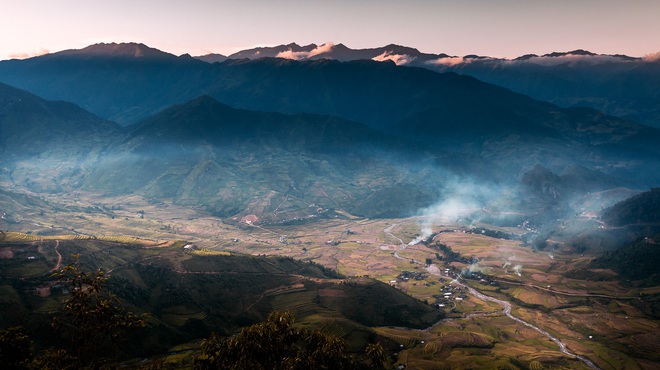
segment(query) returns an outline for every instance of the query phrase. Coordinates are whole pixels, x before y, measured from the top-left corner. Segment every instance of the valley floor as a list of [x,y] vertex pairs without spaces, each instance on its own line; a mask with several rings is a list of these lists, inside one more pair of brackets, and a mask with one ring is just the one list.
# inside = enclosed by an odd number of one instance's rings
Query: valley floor
[[[261,225],[243,220],[222,220],[197,209],[177,206],[167,202],[150,202],[139,196],[110,197],[75,191],[65,198],[40,194],[34,198],[51,206],[45,209],[40,205],[1,209],[0,230],[21,232],[31,239],[46,238],[50,235],[111,236],[134,237],[153,241],[153,247],[162,241],[183,240],[213,253],[226,252],[286,256],[305,261],[312,261],[333,269],[346,276],[368,276],[389,284],[406,293],[445,311],[447,318],[423,331],[389,326],[374,329],[378,334],[402,344],[397,360],[408,367],[425,369],[455,367],[488,368],[498,367],[635,369],[654,368],[660,362],[657,332],[660,326],[644,297],[659,294],[658,287],[640,288],[625,286],[613,279],[591,281],[568,277],[573,269],[585,267],[593,256],[577,254],[559,245],[551,251],[535,251],[516,240],[499,239],[472,232],[465,224],[433,224],[434,236],[423,243],[407,244],[419,236],[421,225],[429,223],[422,218],[390,219],[366,219],[349,216],[294,226]],[[519,236],[525,231],[516,228],[504,229],[481,225]],[[450,259],[440,246],[448,247],[462,257]],[[0,258],[12,258],[11,254],[0,247]],[[600,275],[615,274],[607,269]],[[56,269],[62,257],[51,266]],[[31,195],[23,189],[13,189]]]

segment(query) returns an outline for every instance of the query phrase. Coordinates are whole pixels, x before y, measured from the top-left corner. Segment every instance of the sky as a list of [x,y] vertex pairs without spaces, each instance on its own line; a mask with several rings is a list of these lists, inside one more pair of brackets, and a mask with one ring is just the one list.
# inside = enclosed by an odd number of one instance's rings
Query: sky
[[640,57],[660,51],[660,0],[333,0],[329,1],[311,0],[103,0],[0,0],[0,59],[21,58],[69,49],[79,49],[98,42],[139,42],[177,55],[188,53],[194,56],[212,53],[228,54],[257,46],[271,46],[295,42],[301,45],[330,42],[343,44],[351,48],[373,48],[392,43],[413,47],[428,53],[444,53],[460,56],[471,54],[511,58],[532,53],[537,54],[582,49],[601,54],[623,54]]

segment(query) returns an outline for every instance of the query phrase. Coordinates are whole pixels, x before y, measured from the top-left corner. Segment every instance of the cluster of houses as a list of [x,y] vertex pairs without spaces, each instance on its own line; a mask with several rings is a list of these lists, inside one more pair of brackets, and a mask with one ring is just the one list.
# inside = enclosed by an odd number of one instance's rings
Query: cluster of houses
[[449,285],[443,285],[440,290],[440,294],[432,295],[436,300],[435,304],[439,308],[443,308],[453,303],[455,308],[455,302],[461,301],[467,297],[462,287],[460,287]]
[[488,275],[483,274],[480,272],[472,272],[468,274],[465,274],[465,278],[474,280],[478,280],[482,285],[488,285],[497,286],[500,284],[496,281],[495,281],[493,277]]
[[400,281],[408,281],[412,279],[415,280],[420,281],[426,279],[427,275],[426,273],[422,272],[410,271],[404,270],[395,278]]

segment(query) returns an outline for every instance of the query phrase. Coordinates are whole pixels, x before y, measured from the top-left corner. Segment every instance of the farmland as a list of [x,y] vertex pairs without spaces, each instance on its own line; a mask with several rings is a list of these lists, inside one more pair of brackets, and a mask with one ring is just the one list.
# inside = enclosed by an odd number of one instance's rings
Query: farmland
[[[89,267],[97,263],[121,278],[122,286],[138,287],[125,293],[126,298],[138,299],[163,267],[173,271],[161,276],[159,285],[145,302],[152,301],[177,285],[173,279],[193,279],[201,288],[185,297],[173,298],[155,308],[162,322],[174,328],[192,328],[191,324],[205,321],[218,324],[223,318],[209,318],[210,306],[200,305],[207,293],[230,281],[237,288],[248,286],[223,272],[239,267],[225,267],[217,262],[232,256],[249,255],[273,258],[287,257],[329,268],[350,279],[303,278],[280,261],[275,267],[259,263],[247,271],[263,271],[263,275],[251,273],[249,283],[254,292],[234,306],[221,305],[234,324],[224,327],[227,332],[258,317],[265,308],[293,311],[299,323],[343,337],[357,350],[369,336],[381,338],[397,354],[397,361],[412,367],[441,368],[446,366],[556,368],[589,368],[589,364],[560,351],[557,344],[547,336],[506,316],[501,305],[470,293],[471,288],[497,300],[510,302],[512,316],[538,327],[567,346],[569,353],[582,356],[600,368],[650,368],[657,360],[657,319],[653,313],[653,299],[658,293],[656,288],[628,286],[615,279],[583,280],[571,276],[570,271],[587,267],[593,256],[578,254],[559,243],[549,250],[537,251],[516,240],[489,237],[459,223],[433,225],[433,238],[409,247],[407,243],[419,235],[424,218],[382,219],[343,217],[292,226],[248,224],[239,220],[222,220],[196,209],[146,201],[138,196],[93,201],[89,194],[77,193],[70,199],[47,199],[70,210],[49,214],[23,212],[10,215],[15,222],[2,225],[5,230],[23,231],[2,233],[2,267],[4,276],[22,276],[44,280],[57,261],[56,242],[69,244],[59,250],[68,262],[70,253],[81,253]],[[447,317],[434,326],[430,313],[418,321],[414,330],[410,318],[420,314],[411,312],[354,310],[356,299],[377,295],[373,281],[380,281],[443,311]],[[28,298],[37,311],[50,312],[58,306],[58,296]],[[13,286],[2,284],[2,301],[16,304],[22,295]],[[267,281],[285,271],[295,274],[266,289]],[[521,235],[523,230],[480,225],[506,234]],[[388,304],[398,308],[397,296],[388,293]],[[616,276],[613,271],[600,269],[599,276]],[[446,249],[461,257],[447,260]],[[184,245],[195,245],[194,250],[183,252]],[[376,307],[372,301],[363,307]]]

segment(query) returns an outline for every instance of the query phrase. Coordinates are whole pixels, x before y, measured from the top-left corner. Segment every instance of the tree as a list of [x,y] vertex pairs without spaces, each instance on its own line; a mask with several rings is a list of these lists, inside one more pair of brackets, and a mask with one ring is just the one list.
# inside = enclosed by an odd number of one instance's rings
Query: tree
[[24,369],[28,369],[29,362],[32,357],[33,347],[32,342],[20,327],[15,327],[0,331],[0,363],[3,369],[13,370]]
[[378,344],[368,353],[366,362],[346,353],[346,343],[339,338],[325,334],[318,330],[312,331],[305,329],[299,329],[294,326],[294,317],[289,313],[282,313],[275,311],[268,316],[267,320],[244,329],[237,335],[227,338],[221,338],[214,332],[210,338],[203,341],[201,347],[201,355],[194,360],[194,368],[198,370],[223,369],[272,369],[276,370],[319,369],[344,369],[385,368],[388,364],[386,354]]
[[97,368],[116,359],[120,346],[127,338],[130,331],[146,326],[143,316],[139,317],[125,310],[120,300],[105,288],[107,278],[101,269],[91,272],[82,272],[79,266],[78,255],[74,255],[75,260],[54,275],[58,277],[59,282],[68,287],[70,295],[65,302],[61,311],[54,315],[52,323],[61,340],[59,349],[49,351],[50,362],[60,361],[66,363],[73,368]]
[[367,361],[372,369],[388,369],[392,367],[392,365],[385,351],[380,343],[372,343],[367,345],[365,352],[365,356]]

